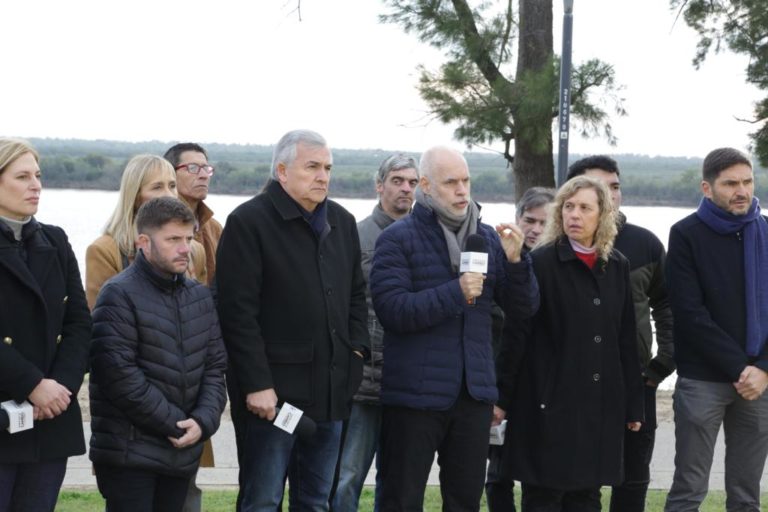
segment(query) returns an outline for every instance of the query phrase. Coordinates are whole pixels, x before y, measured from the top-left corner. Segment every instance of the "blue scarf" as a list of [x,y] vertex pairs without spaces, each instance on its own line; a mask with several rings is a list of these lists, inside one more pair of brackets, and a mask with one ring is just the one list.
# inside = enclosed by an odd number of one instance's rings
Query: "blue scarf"
[[768,224],[762,216],[758,198],[754,198],[748,212],[743,215],[734,215],[720,208],[707,198],[702,198],[696,214],[706,225],[719,234],[728,235],[743,230],[744,248],[746,321],[747,332],[746,349],[748,356],[755,357],[761,353],[768,337],[768,282],[763,283],[762,275],[768,267]]
[[321,240],[327,235],[330,230],[327,219],[327,198],[317,205],[313,212],[309,212],[296,202],[302,215],[306,220],[317,237]]

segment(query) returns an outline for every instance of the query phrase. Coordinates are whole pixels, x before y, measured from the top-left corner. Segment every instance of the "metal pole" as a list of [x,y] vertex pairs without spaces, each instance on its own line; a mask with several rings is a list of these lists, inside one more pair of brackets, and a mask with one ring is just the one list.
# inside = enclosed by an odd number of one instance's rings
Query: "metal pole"
[[558,155],[557,178],[556,182],[558,187],[565,182],[568,166],[570,104],[572,39],[573,23],[573,8],[574,0],[564,0],[563,32],[562,39],[561,66],[560,70],[558,131],[559,147]]

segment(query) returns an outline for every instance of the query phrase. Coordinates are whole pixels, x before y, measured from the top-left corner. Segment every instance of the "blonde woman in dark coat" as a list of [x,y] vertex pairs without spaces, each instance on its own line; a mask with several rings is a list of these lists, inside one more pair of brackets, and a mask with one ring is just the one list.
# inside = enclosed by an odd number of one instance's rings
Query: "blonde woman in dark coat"
[[621,484],[624,429],[637,430],[643,418],[643,387],[636,345],[634,313],[627,260],[613,248],[616,226],[608,190],[601,182],[582,176],[568,181],[557,194],[542,238],[531,255],[541,294],[541,307],[531,320],[508,322],[499,363],[500,395],[499,406],[507,412],[508,420],[505,459],[509,476],[522,482],[522,512],[551,511],[600,511],[600,486]]
[[0,139],[0,342],[0,401],[30,402],[35,407],[33,428],[11,434],[5,430],[0,431],[0,511],[46,511],[54,509],[65,471],[68,457],[85,453],[81,414],[76,397],[86,371],[91,325],[77,262],[63,230],[57,227],[40,223],[35,218],[42,188],[38,154],[27,142],[13,139]]

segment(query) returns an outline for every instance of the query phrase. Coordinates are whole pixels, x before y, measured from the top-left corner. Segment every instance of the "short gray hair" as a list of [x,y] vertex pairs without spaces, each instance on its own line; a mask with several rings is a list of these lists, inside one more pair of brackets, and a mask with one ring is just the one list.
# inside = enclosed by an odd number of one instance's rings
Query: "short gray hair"
[[397,153],[386,158],[381,164],[374,176],[375,184],[384,183],[391,172],[406,169],[413,169],[417,171],[417,178],[418,176],[418,164],[414,158],[401,153]]
[[298,143],[303,143],[312,147],[328,147],[327,143],[324,137],[318,133],[310,130],[300,129],[290,131],[281,137],[274,149],[271,170],[271,177],[274,181],[278,179],[277,168],[278,164],[282,163],[287,166],[291,164],[296,157]]
[[542,187],[531,187],[525,192],[516,205],[516,216],[518,219],[522,217],[525,212],[534,209],[541,207],[553,202],[555,197],[555,190]]

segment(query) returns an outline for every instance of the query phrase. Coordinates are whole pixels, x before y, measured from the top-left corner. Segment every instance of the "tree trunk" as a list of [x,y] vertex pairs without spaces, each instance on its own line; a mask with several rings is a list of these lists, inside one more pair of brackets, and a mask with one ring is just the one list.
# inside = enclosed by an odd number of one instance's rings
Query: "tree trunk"
[[[513,169],[515,180],[515,199],[519,199],[526,190],[533,186],[555,187],[554,174],[552,128],[552,100],[555,91],[527,90],[521,92],[529,99],[536,98],[539,105],[527,108],[525,113],[518,111],[513,114],[516,134]],[[519,21],[518,58],[516,77],[518,84],[524,87],[534,85],[549,88],[554,87],[551,70],[553,54],[553,17],[552,0],[519,0]],[[525,78],[535,75],[541,76],[542,80],[529,80]]]
[[550,136],[547,150],[541,151],[537,148],[532,148],[527,141],[520,139],[516,139],[515,144],[514,172],[515,200],[517,201],[527,189],[536,186],[541,186],[551,188],[555,187],[553,156],[552,155],[552,140]]

